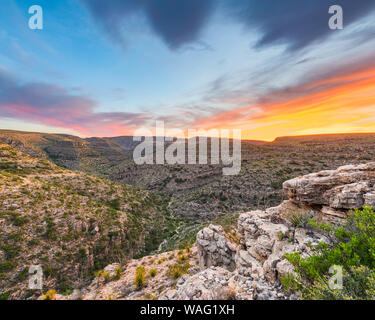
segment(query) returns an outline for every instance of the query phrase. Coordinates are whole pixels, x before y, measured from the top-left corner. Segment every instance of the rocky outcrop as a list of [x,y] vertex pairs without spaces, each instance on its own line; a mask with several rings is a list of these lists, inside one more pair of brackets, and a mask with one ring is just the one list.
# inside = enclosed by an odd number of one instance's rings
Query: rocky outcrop
[[185,275],[177,282],[175,290],[169,290],[162,295],[159,299],[162,300],[227,300],[231,293],[228,289],[228,284],[232,274],[227,270],[220,267],[211,267],[191,276]]
[[[168,299],[294,299],[294,296],[289,296],[280,288],[281,276],[294,272],[294,268],[285,257],[286,253],[300,252],[303,257],[311,254],[311,248],[322,242],[329,243],[329,239],[324,235],[310,228],[306,228],[305,222],[310,217],[327,222],[341,223],[346,217],[349,210],[366,206],[375,207],[375,162],[362,165],[353,165],[341,167],[336,170],[323,171],[286,181],[283,185],[284,193],[290,198],[277,206],[263,211],[259,210],[240,214],[237,229],[239,244],[235,245],[227,238],[221,227],[212,225],[200,231],[197,236],[197,243],[200,268],[204,270],[192,276],[187,275],[177,284],[177,288],[162,297]],[[234,267],[228,268],[234,262]]]
[[223,227],[211,225],[198,232],[197,236],[196,243],[198,249],[199,261],[199,265],[203,268],[214,266],[220,266],[226,269],[231,271],[234,269],[235,261],[236,244],[230,241],[225,237]]
[[364,207],[362,206],[374,206],[375,202],[375,162],[359,165],[349,165],[340,167],[336,170],[328,170],[303,176],[284,182],[283,187],[285,193],[292,202],[299,203],[305,203],[326,206],[335,209],[341,209],[345,210]]
[[[286,209],[298,208],[286,201],[279,206],[263,211],[259,210],[241,214],[238,220],[237,229],[239,244],[235,245],[225,237],[222,227],[211,225],[198,233],[197,240],[198,254],[201,271],[193,275],[186,275],[178,281],[175,289],[166,291],[160,298],[165,299],[249,299],[253,300],[260,299],[292,299],[296,297],[287,295],[283,290],[281,284],[281,276],[294,272],[293,266],[285,259],[285,253],[300,252],[304,257],[311,253],[311,247],[321,242],[330,242],[325,236],[317,232],[294,226],[282,217],[287,214]],[[223,262],[228,253],[234,263],[234,269],[227,268],[228,264]]]
[[176,285],[176,289],[169,290],[163,293],[158,300],[273,300],[291,298],[286,296],[281,287],[280,283],[276,283],[272,284],[260,278],[255,280],[249,277],[242,276],[237,271],[231,272],[220,267],[211,267],[191,276],[186,275],[181,278]]
[[299,252],[303,255],[308,254],[310,250],[308,244],[315,245],[322,241],[329,242],[324,236],[316,232],[302,228],[295,228],[286,221],[275,223],[271,221],[274,216],[265,211],[255,211],[242,214],[239,218],[238,227],[241,234],[241,246],[238,251],[236,262],[237,269],[239,273],[254,279],[263,278],[271,282],[279,281],[281,276],[294,271],[293,268],[285,258],[285,253]]
[[[221,226],[210,225],[198,232],[196,242],[189,257],[191,265],[188,274],[184,274],[177,282],[167,286],[160,292],[159,299],[207,300],[236,299],[256,300],[285,299],[296,299],[296,296],[287,294],[281,286],[281,277],[294,272],[294,268],[284,256],[288,253],[299,252],[303,258],[309,256],[313,248],[322,242],[329,243],[329,238],[315,229],[309,228],[306,223],[307,219],[312,217],[318,220],[327,220],[340,223],[346,218],[348,210],[365,206],[374,206],[375,198],[375,162],[364,165],[341,167],[335,170],[316,173],[290,180],[284,183],[284,191],[290,198],[276,207],[243,213],[239,216],[236,230],[226,234]],[[128,276],[123,276],[118,282],[105,286],[113,291],[102,290],[100,297],[114,291],[122,293],[122,297],[127,299],[141,296],[133,291],[126,294],[120,290],[125,288],[130,289]],[[97,297],[98,289],[94,286],[88,298]],[[170,278],[163,278],[164,283],[171,282]],[[104,269],[111,273],[115,268]],[[165,270],[161,270],[160,274],[165,274]],[[172,265],[165,265],[169,270]],[[145,261],[136,263],[143,265]]]

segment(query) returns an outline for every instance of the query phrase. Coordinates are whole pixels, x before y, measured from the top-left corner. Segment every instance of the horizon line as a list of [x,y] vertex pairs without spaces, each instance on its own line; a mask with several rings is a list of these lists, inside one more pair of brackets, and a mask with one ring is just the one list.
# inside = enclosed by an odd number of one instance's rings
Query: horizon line
[[[347,132],[325,133],[303,134],[290,135],[282,136],[278,136],[271,140],[254,139],[246,138],[242,138],[241,141],[250,141],[257,142],[270,143],[274,142],[279,139],[286,138],[309,137],[324,136],[347,135],[375,135],[375,131],[373,132]],[[8,131],[21,133],[28,134],[46,134],[64,136],[68,136],[77,137],[81,139],[89,139],[96,138],[107,139],[121,137],[134,137],[137,135],[126,135],[104,136],[83,136],[66,133],[51,132],[31,131],[27,131],[11,129],[6,129],[0,128],[0,132],[3,131]],[[180,139],[190,139],[203,137],[208,138],[219,138],[212,136],[195,136],[190,138],[184,137],[186,138],[177,138]],[[165,138],[171,138],[173,137],[167,136],[162,136]],[[148,137],[152,137],[154,138],[158,136],[153,135]],[[230,138],[231,141],[234,138]]]

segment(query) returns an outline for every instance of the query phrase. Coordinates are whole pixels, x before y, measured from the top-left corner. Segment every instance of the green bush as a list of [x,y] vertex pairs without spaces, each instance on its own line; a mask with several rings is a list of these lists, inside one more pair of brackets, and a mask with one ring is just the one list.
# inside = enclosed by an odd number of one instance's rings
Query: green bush
[[8,300],[9,297],[11,293],[9,292],[11,291],[5,291],[2,293],[0,293],[0,300]]
[[[375,293],[375,214],[370,207],[366,207],[362,210],[357,210],[349,216],[345,225],[335,228],[328,224],[318,223],[313,219],[309,219],[309,225],[326,233],[332,241],[332,244],[321,243],[317,246],[313,248],[313,254],[306,258],[302,258],[300,253],[285,254],[286,259],[295,267],[295,275],[290,274],[282,277],[282,283],[287,291],[293,291],[299,293],[303,299],[374,299]],[[329,280],[333,275],[329,273],[330,267],[335,265],[341,266],[343,270],[343,285],[342,289],[331,289],[329,285]]]
[[17,264],[13,261],[5,260],[7,261],[0,262],[0,273],[7,272],[8,272],[14,269],[16,265]]
[[117,198],[113,200],[108,202],[107,203],[108,206],[115,210],[121,210],[121,206],[120,199]]

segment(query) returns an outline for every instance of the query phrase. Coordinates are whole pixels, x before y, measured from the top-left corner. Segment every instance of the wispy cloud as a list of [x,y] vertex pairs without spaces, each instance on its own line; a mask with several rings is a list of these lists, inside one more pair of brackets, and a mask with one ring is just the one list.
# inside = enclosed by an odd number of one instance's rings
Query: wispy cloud
[[71,129],[85,136],[110,136],[132,134],[135,129],[141,127],[152,127],[157,119],[166,121],[166,126],[172,128],[178,127],[182,129],[193,128],[199,129],[226,128],[239,128],[243,130],[244,138],[273,140],[276,136],[315,133],[344,132],[366,132],[375,131],[372,122],[375,104],[375,65],[370,65],[361,69],[350,67],[338,74],[327,73],[319,79],[311,80],[292,88],[270,92],[259,98],[257,103],[227,111],[220,111],[216,108],[207,106],[177,107],[168,115],[158,115],[153,112],[128,113],[124,112],[95,112],[97,103],[88,97],[71,93],[59,86],[42,83],[33,83],[23,84],[4,70],[0,70],[0,117],[17,119],[40,124]]
[[44,83],[23,83],[5,71],[0,69],[0,117],[24,120],[36,123],[53,126],[72,129],[84,135],[102,135],[131,134],[134,128],[144,124],[150,117],[149,115],[140,113],[112,112],[103,112],[99,113],[95,112],[96,101],[88,97],[71,93],[66,89],[56,85]]
[[371,132],[375,130],[373,122],[367,121],[374,112],[375,102],[375,97],[373,93],[375,89],[375,64],[356,70],[349,68],[338,75],[326,74],[326,78],[305,83],[287,90],[275,91],[260,98],[261,103],[224,112],[196,120],[195,126],[207,128],[241,128],[244,132],[244,138],[272,140],[278,136],[287,135],[339,132]]

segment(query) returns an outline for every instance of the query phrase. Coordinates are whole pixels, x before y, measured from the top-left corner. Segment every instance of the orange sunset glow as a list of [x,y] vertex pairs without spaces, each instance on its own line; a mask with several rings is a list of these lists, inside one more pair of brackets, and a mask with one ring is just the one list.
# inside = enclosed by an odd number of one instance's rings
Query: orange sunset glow
[[287,136],[332,133],[347,133],[354,132],[363,133],[375,131],[374,121],[375,117],[375,67],[357,72],[348,75],[335,77],[296,88],[296,92],[308,91],[313,88],[315,92],[285,101],[278,101],[276,93],[272,95],[273,102],[268,104],[251,106],[219,114],[213,117],[201,119],[194,124],[205,129],[222,128],[242,128],[242,138],[271,141],[280,136]]

